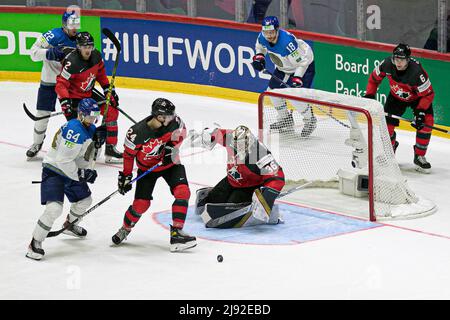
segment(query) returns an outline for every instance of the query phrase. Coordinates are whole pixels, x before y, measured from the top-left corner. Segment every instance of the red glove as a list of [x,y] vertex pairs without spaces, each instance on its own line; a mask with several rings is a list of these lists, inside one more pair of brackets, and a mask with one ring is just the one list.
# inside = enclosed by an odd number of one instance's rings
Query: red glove
[[60,99],[61,108],[64,113],[64,115],[68,121],[69,120],[75,118],[76,118],[76,111],[72,106],[73,104],[72,99],[68,98],[64,98]]
[[293,76],[291,79],[291,87],[295,88],[299,88],[303,86],[303,82],[301,78],[299,77]]
[[[114,107],[116,107],[118,106],[119,98],[116,92],[115,93],[115,88],[113,87],[111,92],[110,99],[110,105]],[[106,97],[109,91],[109,85],[103,88],[104,92],[105,97]]]

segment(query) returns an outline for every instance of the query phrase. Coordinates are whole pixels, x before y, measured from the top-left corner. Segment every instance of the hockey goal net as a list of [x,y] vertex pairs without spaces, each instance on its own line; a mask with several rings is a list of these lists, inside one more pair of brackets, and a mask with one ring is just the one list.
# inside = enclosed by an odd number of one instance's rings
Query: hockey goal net
[[383,219],[404,219],[432,214],[436,209],[435,204],[428,200],[420,197],[411,190],[396,161],[388,132],[382,105],[374,100],[311,89],[279,89],[262,93],[259,98],[259,138],[272,152],[284,171],[287,183],[285,188],[308,183],[308,188],[294,193],[298,198],[294,200],[307,206],[360,216],[369,217],[371,221]]

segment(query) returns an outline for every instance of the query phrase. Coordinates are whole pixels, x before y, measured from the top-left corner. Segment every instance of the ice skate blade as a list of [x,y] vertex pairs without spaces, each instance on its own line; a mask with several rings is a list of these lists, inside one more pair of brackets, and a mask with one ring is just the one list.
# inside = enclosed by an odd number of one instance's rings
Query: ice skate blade
[[41,260],[43,257],[43,255],[38,253],[36,253],[30,250],[26,253],[26,257],[37,261]]
[[422,168],[421,167],[416,165],[415,170],[418,172],[426,174],[430,174],[431,172],[431,168],[428,169]]
[[184,251],[188,249],[190,249],[196,246],[197,245],[196,241],[191,241],[183,244],[179,243],[175,244],[171,244],[170,249],[171,252],[179,252]]
[[105,159],[105,163],[114,164],[119,164],[123,163],[123,159],[122,158],[118,158],[108,157],[106,155]]

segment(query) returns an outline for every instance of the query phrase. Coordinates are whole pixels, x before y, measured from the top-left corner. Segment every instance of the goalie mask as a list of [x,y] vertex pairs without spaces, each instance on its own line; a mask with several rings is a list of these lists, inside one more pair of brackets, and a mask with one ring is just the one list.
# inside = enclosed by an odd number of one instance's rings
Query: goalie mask
[[247,126],[240,125],[233,131],[231,141],[231,146],[235,151],[237,156],[240,161],[244,161],[246,157],[250,152],[250,149],[256,140],[256,139]]

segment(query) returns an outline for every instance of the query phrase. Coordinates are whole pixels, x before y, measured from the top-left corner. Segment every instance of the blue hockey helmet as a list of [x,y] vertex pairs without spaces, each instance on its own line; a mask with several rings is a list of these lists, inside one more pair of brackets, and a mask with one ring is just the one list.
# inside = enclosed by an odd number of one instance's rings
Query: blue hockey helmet
[[64,28],[69,29],[80,29],[81,26],[80,21],[80,16],[78,12],[77,14],[77,10],[69,8],[63,15],[62,18],[62,24]]
[[90,123],[94,123],[98,118],[100,115],[100,109],[97,103],[94,99],[90,98],[84,98],[79,102],[78,107],[78,114],[81,121],[86,121]]
[[279,28],[279,21],[277,17],[275,16],[268,16],[264,18],[262,22],[262,31],[273,30],[278,30]]

